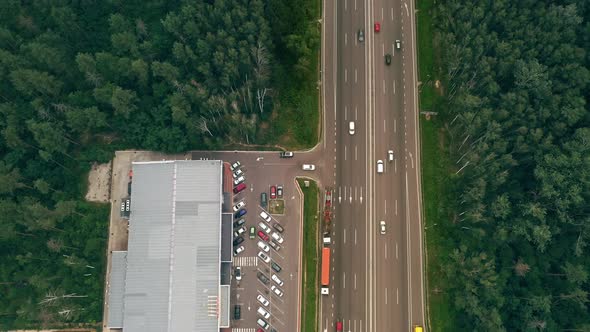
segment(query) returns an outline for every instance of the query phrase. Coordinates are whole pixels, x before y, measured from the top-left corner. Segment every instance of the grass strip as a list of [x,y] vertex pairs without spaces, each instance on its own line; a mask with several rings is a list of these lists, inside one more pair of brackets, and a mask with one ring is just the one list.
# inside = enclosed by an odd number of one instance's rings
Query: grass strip
[[318,280],[318,274],[319,254],[317,242],[318,236],[318,189],[317,184],[313,181],[309,181],[309,187],[305,187],[304,180],[299,179],[299,185],[304,195],[303,244],[303,251],[302,300],[302,308],[301,323],[302,331],[317,331],[318,291],[319,287]]

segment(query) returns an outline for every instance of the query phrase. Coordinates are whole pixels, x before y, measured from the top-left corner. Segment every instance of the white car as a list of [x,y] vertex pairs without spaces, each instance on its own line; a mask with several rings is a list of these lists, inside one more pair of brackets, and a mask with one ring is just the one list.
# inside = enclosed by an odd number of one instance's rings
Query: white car
[[385,235],[386,233],[386,225],[385,221],[380,221],[380,234]]
[[262,295],[258,295],[257,298],[258,302],[260,302],[263,306],[267,307],[269,305],[269,301],[263,296]]
[[263,308],[261,307],[259,307],[257,311],[257,313],[261,316],[266,319],[270,318],[270,313]]
[[259,222],[259,224],[258,224],[261,229],[268,234],[270,234],[271,230],[270,226],[269,226],[263,222]]
[[236,266],[235,272],[235,276],[237,281],[240,281],[242,278],[241,268],[239,265],[237,268]]
[[273,286],[272,284],[271,289],[277,296],[282,297],[284,293],[279,288],[274,285]]
[[240,169],[239,169],[235,171],[232,175],[234,179],[235,179],[244,174],[242,170]]
[[314,171],[315,169],[315,165],[311,164],[303,164],[302,169],[305,171]]
[[383,173],[384,171],[384,165],[382,160],[378,160],[377,163],[377,173]]
[[393,150],[388,150],[388,161],[390,162],[394,160],[394,154]]
[[263,210],[260,214],[260,217],[267,222],[270,222],[271,220],[271,216],[265,212]]
[[396,49],[400,50],[398,49],[401,49],[401,42],[400,40],[397,40],[395,41]]
[[233,207],[233,211],[236,212],[240,209],[246,205],[244,201],[240,201],[240,202],[234,205]]
[[349,133],[350,135],[354,135],[355,131],[355,123],[354,121],[350,121],[349,124]]
[[234,185],[237,185],[245,181],[245,177],[243,176],[242,176],[238,177],[238,178],[234,180]]
[[234,171],[240,167],[241,167],[241,163],[238,161],[234,162],[230,167],[231,171]]
[[272,237],[272,238],[280,244],[282,244],[284,240],[283,237],[276,232],[273,232]]
[[236,238],[246,232],[246,230],[245,226],[242,226],[235,231],[234,232],[234,238]]
[[235,249],[234,250],[234,256],[238,256],[237,255],[245,250],[244,246],[241,246]]
[[258,257],[263,261],[266,263],[269,263],[270,261],[270,257],[269,257],[264,253],[261,251],[258,253]]
[[266,330],[271,325],[268,323],[263,319],[259,318],[257,321],[257,324],[262,327],[262,328]]
[[259,241],[257,244],[259,248],[265,252],[269,252],[270,249],[268,245],[262,241]]
[[273,278],[271,279],[279,285],[279,286],[283,286],[284,283],[283,282],[276,274],[273,274],[271,278]]

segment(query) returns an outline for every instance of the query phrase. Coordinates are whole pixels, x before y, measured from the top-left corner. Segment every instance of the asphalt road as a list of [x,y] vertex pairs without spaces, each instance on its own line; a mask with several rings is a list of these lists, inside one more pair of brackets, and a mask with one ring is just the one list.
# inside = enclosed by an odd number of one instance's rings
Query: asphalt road
[[[331,294],[322,298],[321,330],[334,331],[336,321],[343,321],[345,331],[410,331],[413,325],[424,325],[424,300],[422,258],[420,167],[419,154],[415,33],[414,22],[414,4],[410,1],[359,0],[325,1],[323,10],[322,69],[324,120],[324,131],[322,181],[335,189],[336,212],[333,233],[333,267]],[[376,172],[376,160],[384,160],[385,171],[381,175]],[[386,235],[380,235],[378,223],[382,220],[386,222]],[[387,150],[394,150],[395,160],[387,162]],[[388,53],[392,55],[392,65],[386,65],[384,57]],[[349,121],[355,122],[355,134],[349,134]],[[358,29],[364,29],[364,42],[358,40]],[[374,22],[381,23],[381,32],[374,32]],[[395,42],[398,38],[401,42],[401,49],[396,49]]]

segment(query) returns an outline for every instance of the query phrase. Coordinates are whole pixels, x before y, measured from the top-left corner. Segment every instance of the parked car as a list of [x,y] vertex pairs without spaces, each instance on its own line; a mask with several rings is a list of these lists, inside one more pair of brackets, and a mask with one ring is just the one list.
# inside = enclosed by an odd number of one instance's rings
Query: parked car
[[283,198],[283,186],[279,186],[281,185],[277,186],[277,197],[279,198]]
[[294,154],[293,152],[283,151],[284,152],[280,152],[280,158],[291,158],[295,155]]
[[241,163],[238,161],[234,162],[230,167],[231,171],[234,171],[241,167]]
[[264,319],[259,318],[257,321],[257,324],[266,330],[270,325],[271,324],[267,323]]
[[242,170],[241,169],[237,169],[232,175],[234,179],[235,179],[244,174]]
[[268,242],[271,247],[276,251],[279,251],[281,248],[282,247],[273,240],[269,242]]
[[260,217],[267,222],[270,222],[271,220],[271,216],[267,213],[264,211],[263,210],[260,214]]
[[273,286],[272,284],[271,289],[277,296],[282,297],[284,295],[283,291],[279,289],[279,288],[274,285]]
[[234,256],[238,256],[237,255],[245,250],[244,246],[241,246],[235,249],[234,250]]
[[234,247],[242,243],[245,240],[241,237],[238,237],[234,239],[233,243]]
[[258,231],[258,235],[262,240],[267,241],[269,240],[269,236],[262,231]]
[[276,199],[276,188],[275,186],[271,186],[270,189],[270,198],[272,199]]
[[266,263],[269,263],[270,261],[270,257],[269,257],[264,253],[261,251],[259,252],[258,253],[258,257],[263,261]]
[[233,190],[234,194],[237,194],[246,189],[246,185],[245,183],[241,183],[237,185]]
[[239,266],[235,268],[235,276],[237,281],[240,281],[242,278],[241,267]]
[[258,272],[257,274],[257,278],[262,282],[265,284],[268,284],[269,282],[269,281],[268,277],[261,272]]
[[270,248],[269,247],[265,242],[261,241],[260,240],[257,244],[259,248],[265,252],[269,252]]
[[246,230],[245,226],[242,226],[235,231],[234,232],[234,238],[236,238],[240,236],[241,235],[246,232]]
[[267,307],[269,305],[269,301],[262,295],[259,294],[257,297],[258,302],[262,304],[263,306]]
[[245,224],[245,219],[243,218],[241,219],[240,219],[233,223],[233,227],[236,228],[241,226]]
[[259,222],[258,226],[262,229],[265,233],[270,234],[271,230],[270,226],[263,222]]
[[270,318],[270,313],[263,308],[261,307],[259,307],[257,311],[257,313],[261,316],[266,319]]
[[273,274],[272,277],[271,277],[274,282],[278,285],[282,287],[284,283],[276,274]]
[[247,210],[246,209],[242,209],[238,211],[234,214],[234,216],[236,219],[241,217],[245,215],[247,212]]
[[278,223],[274,223],[273,225],[273,229],[274,228],[281,233],[285,232],[284,231],[284,228]]
[[306,171],[314,171],[315,169],[315,165],[311,164],[303,164],[302,167],[303,170]]
[[272,237],[272,238],[280,244],[282,244],[284,240],[283,237],[276,232],[273,232]]
[[278,273],[281,272],[282,269],[277,263],[273,262],[271,264],[272,269],[276,272]]
[[267,208],[268,199],[267,196],[266,192],[262,192],[260,196],[260,203],[261,207],[266,208]]
[[241,201],[239,202],[233,206],[233,211],[236,212],[240,209],[246,205],[244,201]]
[[234,307],[234,320],[238,320],[241,319],[241,306],[236,304]]
[[238,177],[238,178],[233,181],[235,182],[233,182],[236,187],[238,185],[245,181],[245,177],[243,176],[242,176]]

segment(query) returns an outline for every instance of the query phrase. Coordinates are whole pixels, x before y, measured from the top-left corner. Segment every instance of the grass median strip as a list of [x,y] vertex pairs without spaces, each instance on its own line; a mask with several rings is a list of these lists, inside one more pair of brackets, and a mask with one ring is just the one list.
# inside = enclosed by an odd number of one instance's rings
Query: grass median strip
[[318,277],[319,254],[317,241],[318,237],[318,217],[319,213],[318,208],[318,189],[317,184],[313,181],[309,181],[309,187],[305,187],[304,180],[298,180],[301,189],[304,195],[303,244],[303,253],[302,298],[302,311],[301,320],[302,331],[317,331],[318,290],[319,288]]

